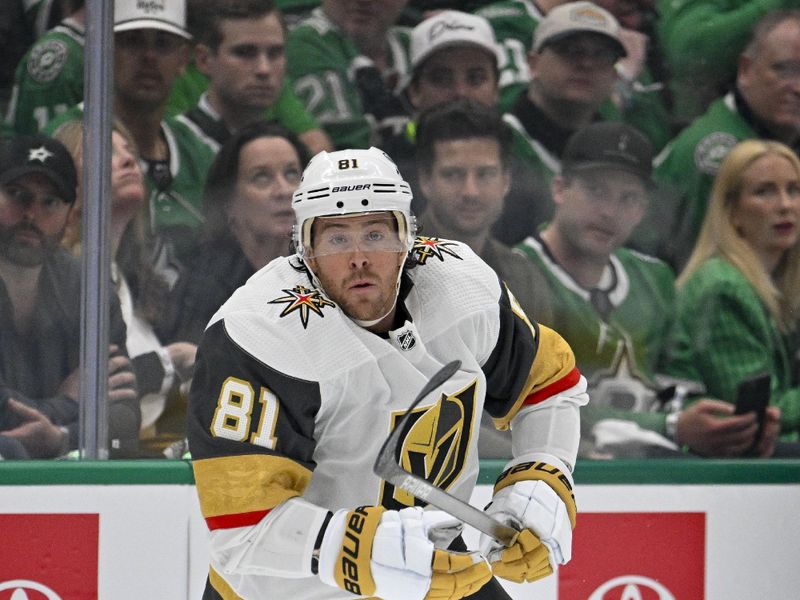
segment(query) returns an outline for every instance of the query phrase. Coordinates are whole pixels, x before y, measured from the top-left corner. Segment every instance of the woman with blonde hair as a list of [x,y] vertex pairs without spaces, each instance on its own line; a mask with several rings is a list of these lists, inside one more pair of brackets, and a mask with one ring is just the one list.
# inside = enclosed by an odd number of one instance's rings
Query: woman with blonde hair
[[[167,310],[169,298],[169,277],[163,268],[158,268],[157,256],[163,256],[163,247],[147,236],[143,208],[146,196],[143,175],[134,143],[127,129],[119,122],[115,122],[112,130],[110,239],[112,260],[112,278],[127,329],[126,345],[136,373],[142,413],[140,447],[146,454],[159,455],[169,445],[184,438],[185,400],[177,388],[191,379],[196,349],[196,344],[180,341],[163,345],[156,332],[159,321]],[[54,132],[54,137],[62,142],[72,154],[79,174],[82,170],[82,148],[84,128],[81,120],[66,122]],[[81,245],[80,220],[80,206],[71,212],[78,217],[68,223],[63,242],[73,253],[79,254]]]
[[[709,395],[728,402],[720,405],[717,415],[708,414],[710,420],[731,414],[739,385],[747,379],[764,372],[769,373],[771,381],[770,405],[762,438],[753,451],[762,456],[770,455],[779,428],[784,440],[797,440],[800,429],[800,391],[796,379],[794,360],[800,302],[800,160],[790,148],[778,142],[753,139],[741,142],[731,150],[722,163],[715,180],[708,209],[696,245],[684,270],[679,277],[676,321],[667,348],[668,357],[666,370],[674,375],[703,382]],[[749,451],[758,429],[754,412],[749,414],[749,420],[741,429],[741,450]]]

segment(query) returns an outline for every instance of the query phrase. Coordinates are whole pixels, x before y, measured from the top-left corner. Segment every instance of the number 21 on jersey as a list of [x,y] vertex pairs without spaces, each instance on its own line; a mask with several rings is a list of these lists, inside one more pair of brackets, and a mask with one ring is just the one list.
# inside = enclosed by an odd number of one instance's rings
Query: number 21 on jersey
[[229,376],[222,384],[211,426],[211,432],[214,436],[241,442],[248,441],[252,444],[275,450],[277,439],[274,434],[279,412],[279,403],[276,395],[267,388],[261,387],[258,400],[262,405],[257,429],[252,433],[252,416],[256,395],[252,385],[247,381]]

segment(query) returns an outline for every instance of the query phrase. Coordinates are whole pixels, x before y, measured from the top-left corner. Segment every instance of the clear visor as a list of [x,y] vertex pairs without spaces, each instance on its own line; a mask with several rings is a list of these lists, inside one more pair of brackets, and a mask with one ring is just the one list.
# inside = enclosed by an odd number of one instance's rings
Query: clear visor
[[311,227],[311,243],[306,246],[306,255],[311,258],[356,252],[403,252],[407,249],[405,242],[401,237],[397,220],[390,212],[380,214],[366,214],[353,217],[316,217]]

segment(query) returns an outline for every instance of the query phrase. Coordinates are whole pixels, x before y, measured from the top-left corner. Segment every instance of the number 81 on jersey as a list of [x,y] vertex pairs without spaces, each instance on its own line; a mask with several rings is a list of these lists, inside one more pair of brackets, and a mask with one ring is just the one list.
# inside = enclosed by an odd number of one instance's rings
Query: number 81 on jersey
[[258,399],[262,406],[257,429],[251,433],[255,393],[252,385],[247,381],[229,376],[222,384],[210,431],[214,436],[241,442],[248,441],[253,444],[274,450],[277,442],[275,432],[279,411],[279,403],[276,395],[267,388],[262,387]]

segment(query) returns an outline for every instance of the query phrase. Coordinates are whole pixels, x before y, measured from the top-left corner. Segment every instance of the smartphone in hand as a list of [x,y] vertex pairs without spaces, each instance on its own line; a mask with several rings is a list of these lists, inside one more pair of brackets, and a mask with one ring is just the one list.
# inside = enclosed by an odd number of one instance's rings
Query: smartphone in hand
[[738,415],[753,412],[757,414],[758,429],[752,445],[745,454],[752,456],[763,433],[764,422],[771,392],[771,375],[767,373],[759,373],[742,381],[738,384],[734,414]]

